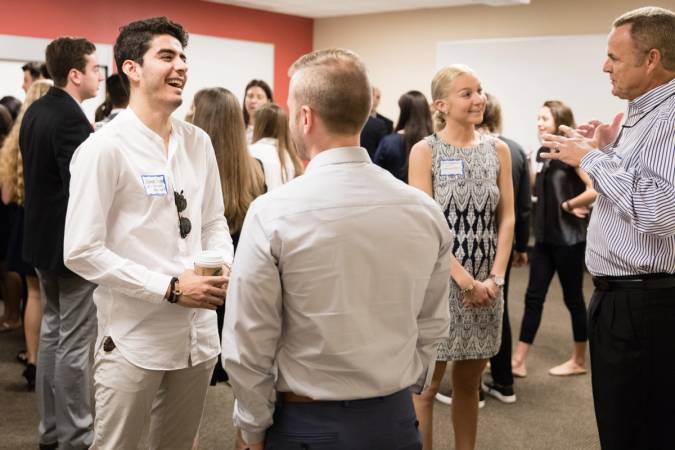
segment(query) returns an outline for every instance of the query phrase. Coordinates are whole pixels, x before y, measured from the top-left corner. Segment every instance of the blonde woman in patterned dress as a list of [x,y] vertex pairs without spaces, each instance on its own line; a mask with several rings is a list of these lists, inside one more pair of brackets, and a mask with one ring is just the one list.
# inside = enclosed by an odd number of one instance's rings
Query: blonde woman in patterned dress
[[456,450],[474,449],[476,439],[480,378],[488,359],[497,353],[500,345],[503,304],[501,288],[512,244],[514,220],[510,154],[506,144],[492,136],[479,134],[474,128],[482,122],[486,101],[479,80],[467,66],[453,65],[440,70],[431,82],[437,132],[416,144],[411,151],[409,170],[409,183],[431,195],[443,210],[449,225],[455,236],[453,252],[457,260],[452,266],[449,302],[451,325],[449,338],[439,346],[436,368],[431,386],[414,400],[425,450],[432,450],[433,403],[448,361],[453,361],[452,376],[452,417]]

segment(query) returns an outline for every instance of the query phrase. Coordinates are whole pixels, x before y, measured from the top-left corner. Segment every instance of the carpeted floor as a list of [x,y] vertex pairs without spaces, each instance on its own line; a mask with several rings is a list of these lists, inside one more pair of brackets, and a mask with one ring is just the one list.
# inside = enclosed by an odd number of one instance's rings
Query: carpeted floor
[[[516,381],[517,402],[509,406],[488,396],[486,407],[480,411],[477,449],[489,450],[534,450],[599,449],[589,375],[567,378],[555,378],[546,374],[549,368],[566,360],[570,355],[572,343],[570,318],[563,304],[560,287],[556,277],[551,287],[545,308],[543,321],[528,363],[528,377]],[[37,448],[37,428],[38,418],[35,393],[26,393],[21,375],[22,367],[15,359],[15,355],[23,346],[21,332],[12,332],[0,334],[0,449],[17,450]],[[205,415],[200,434],[200,449],[232,449],[232,395],[228,385],[221,385],[209,388]],[[515,345],[520,328],[528,269],[513,269],[510,293],[510,311]],[[436,403],[434,425],[434,450],[448,450],[453,448],[453,436],[449,406]],[[592,290],[590,278],[586,277],[585,291],[588,302]]]

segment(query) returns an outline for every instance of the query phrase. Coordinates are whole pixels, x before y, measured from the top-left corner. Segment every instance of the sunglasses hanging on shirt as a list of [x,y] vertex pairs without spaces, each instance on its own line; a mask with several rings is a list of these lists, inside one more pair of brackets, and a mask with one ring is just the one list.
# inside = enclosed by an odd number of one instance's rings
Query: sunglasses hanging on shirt
[[191,223],[189,219],[180,215],[187,207],[187,201],[183,195],[183,191],[181,189],[180,193],[174,191],[174,197],[175,203],[177,210],[179,222],[179,229],[181,238],[185,239],[191,230]]

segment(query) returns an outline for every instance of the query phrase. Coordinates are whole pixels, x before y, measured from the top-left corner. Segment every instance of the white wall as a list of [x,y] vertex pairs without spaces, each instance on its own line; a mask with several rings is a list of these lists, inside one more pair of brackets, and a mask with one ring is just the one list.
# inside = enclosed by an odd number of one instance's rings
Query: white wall
[[[274,44],[269,44],[191,34],[190,43],[186,50],[188,61],[188,82],[183,94],[183,104],[175,113],[176,117],[183,118],[189,109],[194,95],[199,89],[220,86],[230,90],[242,101],[246,84],[253,78],[264,79],[273,89],[274,73]],[[21,88],[23,74],[20,68],[25,62],[33,60],[44,61],[44,51],[50,40],[46,39],[4,35],[0,35],[0,96],[11,95],[23,100],[24,94]],[[111,44],[96,44],[99,62],[108,67],[108,74],[112,73],[113,51]],[[102,82],[97,97],[83,102],[83,108],[88,117],[93,121],[95,109],[102,103],[105,97],[105,86]]]
[[[51,40],[47,39],[5,35],[0,35],[0,96],[12,95],[23,101],[25,95],[21,89],[23,77],[21,66],[27,61],[45,61],[45,49]],[[82,106],[88,118],[93,122],[95,109],[105,100],[105,86],[102,81],[97,97],[83,102]],[[110,74],[112,65],[112,45],[95,43],[97,50],[97,56],[100,64],[107,67]]]
[[611,95],[611,87],[608,76],[600,70],[606,53],[606,35],[588,35],[506,39],[494,39],[444,42],[437,45],[436,69],[460,61],[476,71],[484,90],[495,95],[502,105],[504,124],[503,134],[519,142],[528,150],[536,150],[539,146],[536,130],[536,117],[544,100],[561,100],[570,105],[578,123],[585,122],[593,118],[609,121],[616,113],[625,109],[625,103]]
[[173,114],[177,117],[183,118],[189,110],[195,93],[202,88],[217,87],[224,87],[231,91],[242,103],[245,85],[253,78],[264,79],[273,89],[274,71],[274,44],[260,43],[201,35],[191,34],[189,44],[186,48],[186,53],[188,64],[188,81],[183,94],[183,105]]

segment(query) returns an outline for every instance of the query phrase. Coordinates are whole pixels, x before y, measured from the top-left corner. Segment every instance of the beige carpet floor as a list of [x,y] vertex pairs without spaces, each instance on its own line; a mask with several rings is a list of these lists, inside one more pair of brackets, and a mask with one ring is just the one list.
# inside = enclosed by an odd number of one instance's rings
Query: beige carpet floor
[[[543,450],[598,449],[599,445],[593,409],[590,375],[567,378],[555,378],[546,374],[549,368],[566,360],[570,355],[572,343],[570,318],[562,300],[558,278],[553,281],[545,306],[544,317],[528,365],[529,376],[516,382],[517,402],[508,406],[489,396],[479,416],[478,449],[495,450]],[[38,418],[35,394],[26,392],[21,375],[22,366],[15,361],[15,355],[23,346],[21,332],[0,333],[0,449],[17,450],[37,448],[37,428]],[[232,449],[232,393],[227,384],[209,388],[205,418],[201,428],[200,449]],[[510,314],[515,345],[520,328],[528,269],[513,270],[510,291]],[[435,408],[434,433],[435,450],[448,450],[453,448],[453,434],[449,407],[438,403]],[[592,289],[590,278],[586,276],[585,291],[588,302]]]

